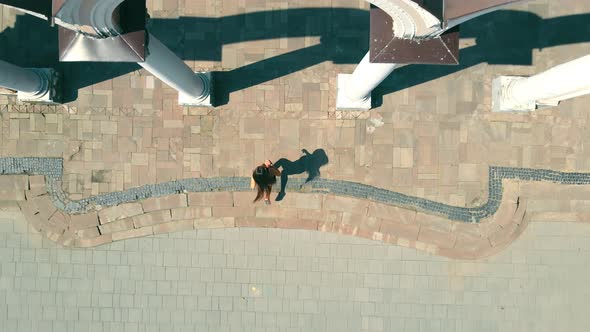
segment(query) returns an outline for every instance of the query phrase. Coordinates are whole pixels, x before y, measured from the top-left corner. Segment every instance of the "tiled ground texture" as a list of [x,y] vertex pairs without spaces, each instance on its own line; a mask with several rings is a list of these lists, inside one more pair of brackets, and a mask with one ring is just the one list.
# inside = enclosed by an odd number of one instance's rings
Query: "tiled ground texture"
[[[59,156],[65,158],[65,190],[75,199],[179,178],[245,175],[263,158],[300,158],[300,149],[324,149],[330,160],[322,169],[322,177],[363,183],[459,206],[474,206],[486,201],[488,165],[590,171],[587,147],[588,97],[578,98],[554,108],[529,115],[499,115],[489,113],[491,79],[500,74],[529,74],[589,53],[588,31],[590,3],[576,0],[553,2],[546,0],[511,6],[510,10],[491,14],[464,26],[462,67],[429,67],[411,66],[397,70],[376,93],[383,95],[381,106],[355,120],[335,120],[343,115],[334,112],[335,77],[338,72],[351,72],[367,47],[368,8],[363,1],[148,1],[154,33],[196,68],[219,71],[216,98],[223,105],[213,110],[177,107],[175,92],[135,65],[90,64],[61,64],[69,88],[80,87],[76,101],[61,107],[40,109],[15,106],[11,100],[2,99],[2,128],[1,154],[5,156]],[[56,60],[56,38],[41,21],[2,8],[3,46],[0,57],[24,65],[44,65]],[[297,9],[318,6],[323,9]]]
[[572,223],[535,223],[507,250],[493,258],[476,262],[455,261],[423,254],[414,250],[354,238],[301,230],[255,229],[201,230],[155,236],[115,243],[90,250],[58,248],[44,237],[27,230],[27,224],[17,208],[4,206],[0,219],[0,320],[5,331],[195,331],[297,331],[513,331],[517,332],[560,331],[585,332],[590,322],[587,313],[590,229],[587,225]]
[[71,247],[91,247],[134,238],[195,229],[245,227],[302,229],[351,235],[398,245],[452,258],[479,259],[496,254],[517,239],[527,227],[530,221],[556,221],[585,222],[589,219],[588,208],[590,189],[590,174],[514,168],[490,168],[490,200],[478,208],[462,208],[408,196],[364,185],[333,180],[319,179],[305,185],[307,193],[292,192],[276,206],[252,206],[247,177],[186,179],[138,187],[128,190],[94,196],[72,201],[62,189],[62,158],[0,158],[0,174],[20,174],[0,176],[0,201],[16,203],[33,229],[61,245]]

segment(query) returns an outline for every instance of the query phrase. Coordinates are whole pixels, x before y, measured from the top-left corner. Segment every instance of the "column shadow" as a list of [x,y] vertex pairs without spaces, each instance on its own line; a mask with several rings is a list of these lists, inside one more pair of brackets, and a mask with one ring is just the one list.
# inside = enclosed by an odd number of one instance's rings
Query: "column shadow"
[[0,59],[22,67],[53,68],[58,70],[63,76],[61,90],[63,104],[77,99],[79,89],[138,70],[140,66],[135,63],[78,62],[59,62],[59,49],[57,31],[57,27],[51,27],[48,22],[30,15],[17,15],[14,27],[6,29],[0,33]]
[[[277,41],[273,47],[288,47],[297,50],[266,58],[264,52],[252,59],[252,63],[231,70],[214,73],[216,105],[223,105],[227,103],[232,92],[275,79],[326,61],[338,64],[357,64],[368,49],[369,13],[365,10],[341,8],[301,8],[258,12],[227,16],[219,18],[183,17],[176,19],[151,19],[148,26],[151,33],[158,38],[184,60],[205,61],[221,61],[223,46],[240,42],[286,38],[286,46]],[[556,46],[590,41],[590,14],[580,14],[544,19],[532,13],[512,10],[500,10],[464,23],[461,27],[461,37],[466,38],[475,38],[477,45],[460,50],[460,66],[409,65],[398,69],[373,92],[374,99],[380,105],[382,96],[466,69],[481,63],[496,64],[528,65],[532,64],[532,50]],[[48,22],[29,15],[17,15],[14,27],[0,31],[0,59],[27,67],[55,67],[63,73],[65,102],[75,100],[79,89],[141,69],[136,63],[70,63],[58,61],[57,29],[49,26]],[[319,44],[306,47],[304,37],[319,37]]]
[[317,149],[310,153],[307,149],[302,149],[303,156],[301,156],[298,160],[294,161],[284,158],[280,158],[276,163],[275,161],[274,166],[281,169],[281,186],[280,191],[275,200],[280,202],[286,195],[286,189],[288,181],[288,176],[307,173],[307,177],[304,183],[305,184],[320,176],[320,168],[328,163],[329,159],[324,149]]

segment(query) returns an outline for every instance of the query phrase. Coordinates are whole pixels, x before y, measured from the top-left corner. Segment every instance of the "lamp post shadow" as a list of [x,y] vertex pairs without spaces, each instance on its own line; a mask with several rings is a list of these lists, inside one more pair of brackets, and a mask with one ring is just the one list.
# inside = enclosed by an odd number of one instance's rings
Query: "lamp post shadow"
[[326,153],[323,149],[317,149],[310,153],[307,149],[302,149],[303,156],[296,161],[292,161],[285,158],[281,158],[273,165],[276,167],[281,168],[281,186],[280,191],[275,200],[280,202],[286,195],[286,188],[288,181],[288,176],[298,174],[307,173],[307,178],[304,184],[309,182],[320,176],[320,168],[328,163],[329,159]]

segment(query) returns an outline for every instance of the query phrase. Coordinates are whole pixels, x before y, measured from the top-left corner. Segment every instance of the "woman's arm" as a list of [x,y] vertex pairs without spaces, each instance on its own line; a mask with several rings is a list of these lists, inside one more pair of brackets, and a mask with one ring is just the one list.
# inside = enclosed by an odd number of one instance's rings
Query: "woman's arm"
[[251,177],[250,188],[253,189],[257,186],[256,185],[255,181],[253,177]]

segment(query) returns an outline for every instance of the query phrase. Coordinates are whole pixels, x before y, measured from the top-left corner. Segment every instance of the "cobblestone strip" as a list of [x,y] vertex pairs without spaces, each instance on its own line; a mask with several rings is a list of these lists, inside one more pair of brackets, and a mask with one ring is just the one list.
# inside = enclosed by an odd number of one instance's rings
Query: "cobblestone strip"
[[[489,170],[489,184],[488,201],[481,206],[468,208],[453,206],[422,198],[405,195],[400,193],[358,183],[320,178],[306,183],[305,179],[290,179],[287,186],[287,191],[298,192],[329,193],[379,202],[421,212],[443,216],[451,220],[467,222],[477,222],[495,214],[501,202],[503,189],[502,180],[507,179],[530,181],[543,181],[573,185],[590,185],[590,173],[569,173],[549,170],[500,167],[491,166]],[[123,191],[103,194],[75,201],[68,198],[60,185],[63,171],[63,160],[59,158],[25,157],[0,157],[0,174],[13,175],[21,174],[46,176],[47,188],[52,200],[57,208],[71,214],[85,213],[93,210],[97,207],[106,207],[184,192],[249,191],[249,179],[244,177],[225,177],[190,179],[185,179],[163,183],[147,185]]]

